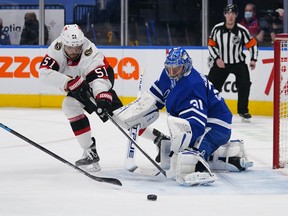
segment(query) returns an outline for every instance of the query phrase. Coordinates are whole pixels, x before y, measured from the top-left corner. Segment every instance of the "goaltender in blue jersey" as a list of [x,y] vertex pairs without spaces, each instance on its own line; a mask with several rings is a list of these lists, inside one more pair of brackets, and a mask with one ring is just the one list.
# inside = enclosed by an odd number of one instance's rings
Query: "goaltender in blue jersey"
[[200,151],[205,150],[205,159],[209,156],[221,145],[225,144],[229,141],[231,133],[231,129],[232,115],[224,100],[219,93],[208,80],[207,77],[199,73],[196,69],[192,67],[192,61],[185,49],[177,48],[171,50],[165,62],[165,67],[162,72],[160,78],[154,83],[150,89],[150,91],[157,101],[156,105],[158,109],[162,109],[165,105],[168,115],[187,120],[192,130],[191,137],[186,147],[192,147],[196,141],[196,139],[204,133],[206,127],[212,128],[205,136],[199,148]]
[[[179,47],[170,50],[167,56],[159,79],[155,81],[148,91],[143,93],[139,99],[121,108],[115,112],[114,118],[120,122],[122,122],[124,127],[129,128],[135,125],[140,124],[141,129],[147,127],[158,118],[158,111],[165,106],[168,114],[167,123],[170,134],[170,142],[165,142],[165,147],[162,143],[161,148],[167,149],[165,154],[161,154],[161,159],[169,162],[168,177],[175,179],[178,183],[186,185],[195,185],[213,183],[217,178],[210,168],[217,169],[223,169],[231,171],[243,171],[254,164],[247,159],[243,146],[243,142],[239,140],[230,141],[231,132],[232,114],[220,94],[208,80],[206,76],[198,72],[192,65],[192,60],[186,50]],[[170,156],[170,160],[166,159]]]

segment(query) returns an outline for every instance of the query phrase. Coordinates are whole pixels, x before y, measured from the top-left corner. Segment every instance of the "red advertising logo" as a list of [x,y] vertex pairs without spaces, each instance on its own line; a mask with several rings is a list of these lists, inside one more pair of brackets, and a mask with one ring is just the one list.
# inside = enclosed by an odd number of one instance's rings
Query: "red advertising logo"
[[[0,78],[28,78],[32,77],[39,78],[38,68],[44,57],[40,56],[32,58],[25,56],[17,56],[13,57],[9,56],[0,56]],[[139,79],[139,65],[137,60],[133,58],[129,57],[125,57],[119,60],[114,57],[106,57],[110,65],[114,68],[115,74],[115,79],[120,79],[128,80],[132,79],[137,80]],[[9,70],[10,66],[14,66],[17,68],[13,71]],[[27,67],[30,70],[26,70]]]

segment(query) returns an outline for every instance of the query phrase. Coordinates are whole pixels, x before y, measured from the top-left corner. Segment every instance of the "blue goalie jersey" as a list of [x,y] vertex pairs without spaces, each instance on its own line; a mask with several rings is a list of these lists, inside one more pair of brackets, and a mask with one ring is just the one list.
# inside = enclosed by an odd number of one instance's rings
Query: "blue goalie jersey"
[[206,76],[198,72],[196,69],[192,68],[191,72],[187,75],[177,80],[170,79],[166,73],[164,68],[159,79],[151,86],[150,91],[157,101],[156,105],[160,110],[165,106],[169,115],[187,120],[190,124],[193,136],[191,142],[191,143],[195,143],[196,139],[204,133],[206,127],[210,127],[221,132],[227,133],[231,130],[232,114],[220,94],[208,80]]

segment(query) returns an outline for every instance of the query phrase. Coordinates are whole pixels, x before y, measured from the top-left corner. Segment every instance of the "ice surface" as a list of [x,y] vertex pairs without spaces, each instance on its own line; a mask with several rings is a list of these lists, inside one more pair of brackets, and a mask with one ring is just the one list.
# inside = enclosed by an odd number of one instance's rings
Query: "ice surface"
[[[96,115],[89,116],[93,133],[97,140],[97,148],[100,155],[102,170],[96,175],[117,178],[123,182],[123,187],[96,182],[72,168],[50,156],[12,134],[0,128],[0,216],[84,216],[88,215],[111,216],[148,216],[189,215],[196,216],[201,215],[242,216],[259,215],[263,216],[280,215],[287,215],[288,209],[288,169],[272,170],[272,118],[253,116],[251,123],[242,123],[238,116],[234,116],[232,139],[243,139],[249,159],[254,162],[254,167],[246,172],[238,173],[216,173],[219,179],[209,186],[188,187],[180,186],[174,181],[167,179],[162,175],[154,177],[144,176],[129,172],[124,169],[124,160],[126,153],[127,140],[117,127],[110,122],[103,124]],[[64,115],[60,109],[35,109],[1,108],[0,113],[0,122],[4,124],[72,163],[81,157],[82,151],[76,140]],[[154,158],[156,154],[156,147],[147,139],[139,138],[138,142],[144,150]],[[163,132],[167,133],[166,120],[166,113],[161,113],[159,119],[152,125]],[[136,154],[138,166],[153,167],[150,162],[137,150]],[[146,197],[152,193],[158,196],[157,201],[148,201]]]

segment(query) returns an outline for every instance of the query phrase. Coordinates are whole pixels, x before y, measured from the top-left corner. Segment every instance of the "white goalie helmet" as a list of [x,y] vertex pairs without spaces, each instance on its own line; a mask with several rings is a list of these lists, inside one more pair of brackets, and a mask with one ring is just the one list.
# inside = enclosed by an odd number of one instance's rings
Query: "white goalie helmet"
[[80,28],[77,24],[71,24],[69,25],[65,25],[63,28],[61,35],[61,39],[63,44],[67,46],[72,47],[80,46],[84,44],[84,34]]

